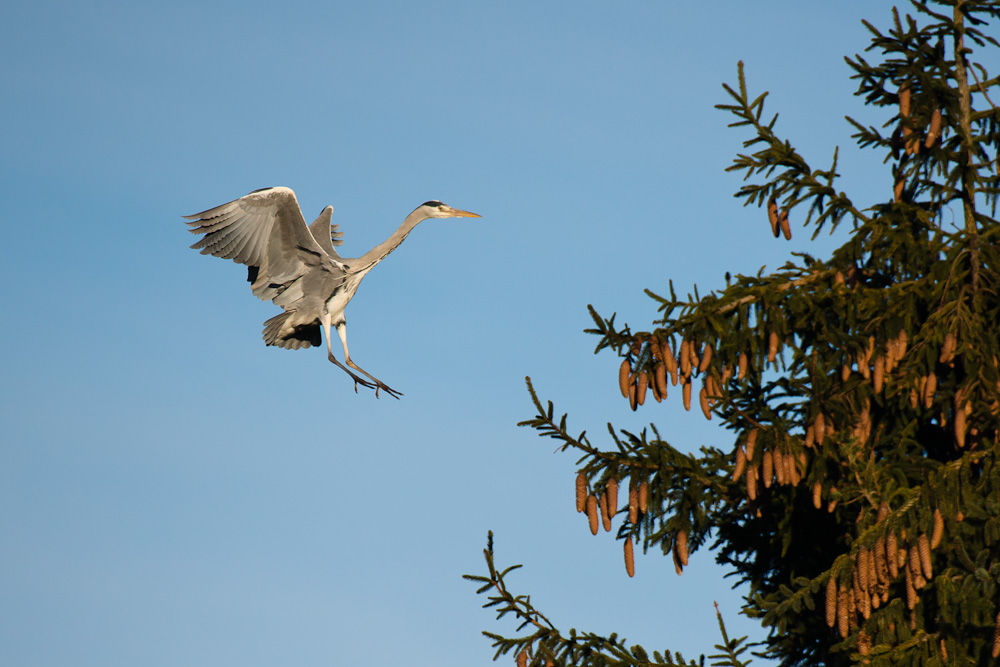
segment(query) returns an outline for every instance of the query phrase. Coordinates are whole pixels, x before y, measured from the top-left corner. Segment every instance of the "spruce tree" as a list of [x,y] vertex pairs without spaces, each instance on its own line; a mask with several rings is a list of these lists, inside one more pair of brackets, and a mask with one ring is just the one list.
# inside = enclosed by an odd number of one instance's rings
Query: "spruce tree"
[[[577,505],[593,532],[616,521],[630,576],[634,549],[662,549],[677,570],[709,550],[749,588],[743,613],[760,620],[766,632],[758,650],[783,665],[986,665],[1000,657],[1000,251],[996,207],[1000,186],[1000,80],[975,61],[976,52],[994,48],[1000,1],[956,0],[948,2],[911,2],[912,17],[894,11],[887,31],[865,23],[872,36],[868,55],[846,58],[865,103],[884,110],[886,122],[880,129],[853,121],[854,139],[886,164],[885,201],[861,204],[836,188],[837,151],[828,170],[814,169],[764,114],[765,95],[750,96],[740,63],[737,87],[724,86],[729,100],[718,106],[751,135],[729,169],[746,176],[737,196],[762,211],[747,218],[777,236],[791,234],[790,221],[799,220],[813,235],[849,224],[849,240],[825,259],[799,253],[773,274],[739,275],[705,296],[678,297],[671,282],[663,296],[649,291],[658,311],[649,331],[634,330],[592,310],[598,349],[618,354],[620,391],[633,409],[670,399],[714,417],[732,434],[692,455],[677,450],[655,426],[639,434],[611,429],[604,449],[577,433],[528,387],[538,413],[525,424],[580,455],[576,481]],[[683,657],[627,646],[617,636],[559,631],[526,597],[514,594],[493,561],[492,534],[486,552],[488,575],[472,577],[500,615],[514,614],[522,623],[514,638],[489,632],[497,652],[523,665],[658,665],[684,663]],[[742,665],[748,660],[745,641],[726,637],[713,664]]]

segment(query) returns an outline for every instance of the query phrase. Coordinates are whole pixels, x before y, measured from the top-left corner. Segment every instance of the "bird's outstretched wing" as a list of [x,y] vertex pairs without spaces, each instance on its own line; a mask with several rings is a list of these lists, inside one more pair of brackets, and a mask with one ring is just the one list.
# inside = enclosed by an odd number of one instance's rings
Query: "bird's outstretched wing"
[[286,187],[274,187],[255,191],[239,199],[205,211],[185,217],[192,233],[203,234],[203,238],[191,246],[201,252],[247,265],[250,269],[253,293],[263,300],[273,300],[281,306],[301,298],[300,280],[311,270],[324,270],[328,273],[343,274],[347,269],[339,258],[326,251],[307,227],[293,190]]
[[342,240],[343,232],[338,231],[339,225],[331,225],[333,206],[327,206],[309,227],[311,233],[321,247],[332,257],[340,260],[340,256],[336,251],[334,247],[344,244]]

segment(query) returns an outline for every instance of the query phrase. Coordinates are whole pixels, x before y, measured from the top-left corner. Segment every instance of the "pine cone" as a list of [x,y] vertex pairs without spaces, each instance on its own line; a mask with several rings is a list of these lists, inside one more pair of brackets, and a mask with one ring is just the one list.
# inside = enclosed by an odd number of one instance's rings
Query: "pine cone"
[[636,401],[639,406],[644,404],[648,386],[648,375],[644,372],[639,372],[637,380]]
[[700,361],[696,349],[696,343],[692,340],[688,346],[689,362],[692,374],[697,374],[697,369],[699,365]]
[[855,603],[859,612],[865,620],[869,620],[871,613],[871,604],[870,606],[871,599],[869,594],[863,591],[859,592],[855,591]]
[[831,574],[828,580],[826,590],[826,621],[828,626],[832,628],[836,624],[837,618],[837,589],[835,577]]
[[710,406],[714,407],[719,401],[723,393],[722,386],[717,378],[714,374],[708,374],[705,379],[705,386],[709,401]]
[[763,471],[763,480],[765,488],[769,488],[771,485],[774,473],[773,459],[773,455],[771,451],[765,451],[763,455],[762,465]]
[[606,491],[608,502],[608,514],[609,518],[615,516],[617,513],[618,501],[618,482],[616,478],[610,477],[606,484]]
[[713,348],[708,342],[704,346],[701,358],[698,367],[698,371],[703,374],[708,368],[711,362],[713,354]]
[[679,559],[682,566],[688,566],[688,548],[686,531],[682,529],[683,530],[678,531],[676,538],[675,547]]
[[880,355],[876,357],[874,362],[872,382],[873,380],[873,387],[876,394],[881,394],[883,386],[885,359]]
[[701,409],[707,420],[711,420],[711,412],[708,399],[708,393],[705,385],[703,385],[699,393],[699,400]]
[[954,432],[957,445],[959,449],[965,449],[966,431],[966,411],[960,408],[955,411],[953,422]]
[[658,363],[655,368],[654,385],[661,400],[667,398],[667,370],[664,363]]
[[798,467],[796,463],[796,457],[790,452],[786,452],[784,455],[785,475],[786,483],[794,486],[798,484],[800,480],[800,477],[798,473]]
[[841,637],[846,639],[849,633],[848,602],[848,597],[847,590],[842,586],[838,588],[837,599],[837,620],[838,630]]
[[589,522],[590,531],[595,536],[598,532],[599,527],[598,504],[597,497],[593,494],[588,494],[586,509]]
[[623,360],[619,370],[619,384],[622,395],[625,398],[629,398],[629,391],[631,368],[628,359]]
[[822,505],[822,485],[820,481],[816,481],[813,486],[812,492],[813,502],[815,509],[820,509]]
[[895,533],[890,532],[886,538],[886,557],[888,572],[890,579],[895,580],[898,576],[898,567],[899,563],[898,554],[897,539]]
[[936,374],[932,371],[927,377],[927,382],[924,389],[923,400],[925,408],[931,408],[936,391],[937,383],[937,379]]
[[585,473],[581,472],[577,474],[575,486],[576,494],[576,508],[578,512],[585,512],[587,501],[587,485],[588,481]]
[[954,358],[957,347],[957,339],[953,332],[948,332],[945,337],[939,359],[939,363],[950,363]]
[[612,527],[611,516],[609,510],[608,496],[606,491],[601,494],[599,508],[603,527],[606,532],[610,532]]
[[778,450],[772,451],[772,465],[775,481],[780,485],[785,485],[785,474],[786,468],[783,453]]
[[779,216],[779,223],[780,229],[786,240],[790,240],[792,235],[791,234],[790,227],[787,210],[782,210]]
[[901,119],[907,119],[910,114],[911,93],[908,82],[904,82],[900,87],[898,92],[899,98],[899,112]]
[[738,365],[738,379],[742,381],[746,376],[748,365],[748,357],[745,352],[741,352],[739,356]]
[[794,463],[792,455],[788,452],[780,453],[780,459],[783,471],[784,483],[789,485],[793,485],[795,480],[794,467]]
[[687,378],[684,383],[682,387],[682,393],[683,403],[685,410],[690,411],[691,401],[691,383],[690,378]]
[[776,199],[773,197],[769,200],[767,209],[770,226],[773,234],[775,238],[778,238],[780,234],[779,227],[779,220],[778,209]]
[[933,515],[933,526],[930,544],[931,549],[936,549],[940,543],[943,536],[944,524],[942,513],[936,508]]
[[886,542],[884,536],[880,536],[876,542],[873,558],[877,582],[883,586],[889,583],[888,563],[886,555]]
[[768,355],[767,359],[768,363],[775,363],[779,345],[779,338],[776,332],[772,331],[769,336],[769,342]]
[[913,577],[909,568],[906,568],[905,575],[906,600],[908,609],[912,610],[916,605],[919,599],[917,595],[916,590],[914,587]]
[[932,566],[930,544],[926,534],[922,533],[918,538],[917,544],[921,568],[924,576],[927,580],[932,580]]
[[638,500],[639,511],[644,514],[647,512],[648,500],[648,491],[649,489],[647,480],[643,480],[639,485]]
[[626,538],[624,545],[624,558],[626,570],[629,577],[634,577],[634,565],[633,544],[631,538]]
[[676,359],[670,347],[669,343],[665,342],[661,345],[664,355],[664,361],[667,371],[671,377],[671,384],[676,386],[678,382],[678,369]]
[[739,446],[736,451],[734,470],[732,474],[732,479],[734,482],[739,480],[745,470],[747,461],[745,451]]
[[907,558],[908,564],[907,568],[911,573],[915,587],[920,588],[916,586],[917,577],[922,576],[922,565],[921,561],[920,550],[916,544],[911,544],[907,553]]
[[682,339],[679,354],[679,363],[681,375],[688,377],[691,371],[691,357],[689,352],[690,344],[687,339]]

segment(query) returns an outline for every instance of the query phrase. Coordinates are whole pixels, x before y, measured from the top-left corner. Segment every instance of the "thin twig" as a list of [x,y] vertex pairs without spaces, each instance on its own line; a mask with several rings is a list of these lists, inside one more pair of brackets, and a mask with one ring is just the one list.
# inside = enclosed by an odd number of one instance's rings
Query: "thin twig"
[[[775,291],[783,291],[809,283],[823,276],[825,273],[818,272],[809,276],[787,282],[776,287]],[[740,306],[757,300],[759,296],[753,295],[747,295],[725,305],[720,307],[716,312],[721,315],[726,313]]]

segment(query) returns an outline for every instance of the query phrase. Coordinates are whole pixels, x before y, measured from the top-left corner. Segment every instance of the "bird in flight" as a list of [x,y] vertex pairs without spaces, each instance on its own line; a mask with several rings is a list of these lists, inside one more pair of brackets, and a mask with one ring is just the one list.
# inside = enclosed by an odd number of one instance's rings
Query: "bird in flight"
[[[337,225],[331,225],[333,207],[328,205],[311,225],[307,225],[293,191],[285,186],[258,190],[231,202],[185,217],[192,233],[204,236],[190,247],[203,253],[234,261],[248,266],[248,281],[254,294],[283,308],[284,312],[264,322],[263,337],[266,345],[294,349],[321,345],[321,327],[326,337],[329,360],[349,374],[356,385],[383,391],[398,399],[401,394],[359,367],[350,357],[347,346],[345,309],[366,274],[404,241],[417,224],[428,218],[481,217],[474,213],[454,208],[434,199],[418,206],[389,238],[360,257],[343,259],[334,249],[343,243]],[[332,352],[331,327],[336,329],[343,346],[346,367]]]

